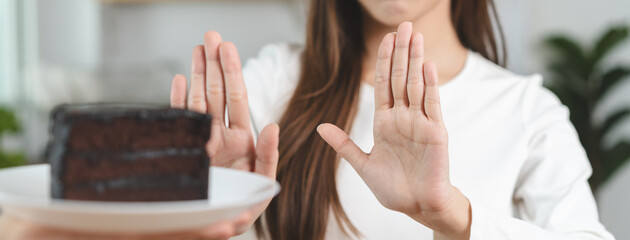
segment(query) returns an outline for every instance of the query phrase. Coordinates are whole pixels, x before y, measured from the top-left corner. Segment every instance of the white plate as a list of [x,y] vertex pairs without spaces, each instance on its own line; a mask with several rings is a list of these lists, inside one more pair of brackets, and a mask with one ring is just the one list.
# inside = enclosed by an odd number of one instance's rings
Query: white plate
[[271,198],[279,192],[279,184],[273,180],[257,174],[241,171],[217,167],[211,167],[210,200],[163,202],[138,202],[132,203],[60,200],[53,200],[50,196],[50,168],[48,164],[33,165],[0,170],[0,205],[4,214],[8,214],[41,224],[59,228],[95,232],[136,233],[155,233],[188,230],[210,225],[218,221],[232,219],[256,204]]

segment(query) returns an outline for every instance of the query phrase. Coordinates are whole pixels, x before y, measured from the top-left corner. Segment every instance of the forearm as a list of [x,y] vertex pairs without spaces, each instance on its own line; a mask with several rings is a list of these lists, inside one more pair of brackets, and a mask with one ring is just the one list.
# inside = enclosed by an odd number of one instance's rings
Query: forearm
[[23,224],[22,225],[22,221],[6,215],[7,214],[0,214],[0,234],[0,240],[11,240],[24,239],[21,237],[27,225]]

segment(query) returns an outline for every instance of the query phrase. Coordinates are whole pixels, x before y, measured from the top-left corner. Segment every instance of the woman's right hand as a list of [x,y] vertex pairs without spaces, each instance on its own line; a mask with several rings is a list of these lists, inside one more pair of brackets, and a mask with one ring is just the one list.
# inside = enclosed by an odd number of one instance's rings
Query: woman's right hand
[[[192,67],[190,87],[187,95],[187,81],[183,75],[178,75],[173,78],[171,93],[171,108],[183,108],[202,113],[208,113],[212,115],[211,136],[206,148],[213,166],[218,166],[255,172],[275,180],[278,161],[278,141],[279,127],[275,124],[270,124],[263,128],[255,146],[251,128],[247,94],[237,50],[233,43],[223,42],[221,37],[216,31],[209,31],[204,36],[204,45],[200,45],[194,48],[192,56]],[[234,223],[238,233],[251,226],[267,207],[271,198],[250,210],[246,215],[250,215],[250,221],[244,225]],[[226,111],[228,116],[226,121],[225,115]]]
[[[254,143],[250,121],[247,93],[241,69],[241,64],[236,47],[230,42],[223,42],[221,37],[216,31],[209,31],[204,36],[204,45],[195,46],[192,55],[192,69],[189,90],[186,94],[187,82],[183,75],[178,75],[173,78],[171,93],[171,108],[183,108],[202,113],[212,114],[212,124],[210,140],[207,145],[207,150],[213,166],[218,166],[255,172],[275,179],[278,155],[277,148],[279,127],[274,124],[267,125],[262,131],[259,137],[257,147]],[[228,117],[225,118],[226,108]]]

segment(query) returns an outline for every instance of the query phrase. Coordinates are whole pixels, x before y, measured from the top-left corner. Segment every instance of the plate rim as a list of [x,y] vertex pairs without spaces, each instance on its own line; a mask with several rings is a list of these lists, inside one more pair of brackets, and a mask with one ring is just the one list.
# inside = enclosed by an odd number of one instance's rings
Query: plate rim
[[[233,198],[220,200],[214,203],[210,200],[163,201],[157,202],[115,202],[93,201],[69,200],[58,200],[50,198],[44,199],[37,199],[32,196],[26,196],[0,192],[0,208],[21,207],[42,209],[48,211],[60,211],[78,213],[90,213],[124,215],[149,214],[162,214],[207,211],[215,209],[228,209],[251,205],[274,197],[280,192],[280,185],[275,179],[271,179],[256,173],[222,167],[211,166],[209,171],[217,170],[221,171],[234,172],[241,174],[247,174],[269,181],[264,185],[269,185],[257,191],[253,195],[241,198]],[[49,163],[41,163],[3,169],[0,171],[15,170],[19,168],[49,168]],[[244,201],[233,201],[242,199]]]

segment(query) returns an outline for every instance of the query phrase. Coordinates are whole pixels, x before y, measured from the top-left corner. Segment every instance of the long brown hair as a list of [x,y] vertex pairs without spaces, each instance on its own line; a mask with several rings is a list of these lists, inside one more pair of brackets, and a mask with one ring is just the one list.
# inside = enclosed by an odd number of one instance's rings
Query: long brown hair
[[[362,10],[357,0],[311,0],[307,26],[306,46],[301,59],[301,73],[298,85],[279,123],[280,129],[279,161],[277,178],[283,189],[276,198],[272,200],[264,214],[265,226],[259,218],[255,225],[259,237],[264,238],[264,227],[272,240],[320,240],[324,238],[330,211],[344,233],[359,235],[358,231],[348,219],[340,203],[336,185],[336,172],[339,158],[334,150],[325,143],[315,130],[320,123],[332,123],[343,128],[347,133],[351,130],[359,93],[362,69],[362,60],[365,50],[362,28]],[[452,0],[451,14],[459,39],[466,47],[499,64],[499,58],[489,11],[496,17],[496,12],[492,0],[471,1],[467,0]]]

